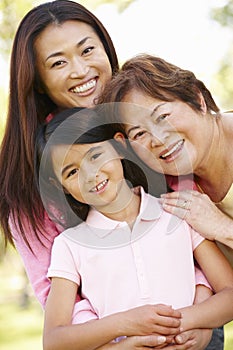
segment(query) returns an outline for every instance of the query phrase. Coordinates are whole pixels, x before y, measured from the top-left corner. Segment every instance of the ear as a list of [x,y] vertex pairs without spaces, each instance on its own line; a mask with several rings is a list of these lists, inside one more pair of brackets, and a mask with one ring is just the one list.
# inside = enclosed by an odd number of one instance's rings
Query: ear
[[202,94],[200,92],[199,95],[199,100],[201,108],[201,112],[204,114],[208,113],[207,112],[207,108],[205,100]]
[[124,133],[118,132],[114,135],[114,139],[118,142],[122,144],[125,148],[127,148],[126,139],[125,141],[125,136],[122,134]]

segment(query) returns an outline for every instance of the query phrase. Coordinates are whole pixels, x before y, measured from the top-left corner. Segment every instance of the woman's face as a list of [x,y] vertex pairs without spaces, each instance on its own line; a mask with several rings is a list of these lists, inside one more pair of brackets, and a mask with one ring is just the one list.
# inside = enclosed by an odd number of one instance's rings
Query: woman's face
[[83,107],[89,107],[93,106],[94,101],[100,94],[107,81],[111,79],[112,71],[109,60],[102,43],[92,27],[83,22],[77,21],[67,21],[60,25],[53,24],[49,25],[37,38],[34,45],[36,60],[36,66],[40,78],[40,82],[39,92],[47,94],[54,103],[60,108]]
[[136,90],[131,90],[125,97],[123,101],[122,108],[123,122],[127,123],[126,128],[126,133],[134,150],[144,162],[156,171],[171,175],[183,175],[195,172],[204,166],[211,146],[213,133],[213,117],[207,115],[203,105],[203,112],[194,111],[188,104],[179,100],[175,100],[168,102],[153,98]]

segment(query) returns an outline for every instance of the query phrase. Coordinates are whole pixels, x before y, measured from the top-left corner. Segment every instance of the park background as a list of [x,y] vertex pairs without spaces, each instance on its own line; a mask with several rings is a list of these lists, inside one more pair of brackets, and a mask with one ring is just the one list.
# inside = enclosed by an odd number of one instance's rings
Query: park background
[[[136,54],[145,52],[157,55],[183,68],[192,70],[198,78],[204,81],[222,110],[229,110],[233,108],[233,0],[119,0],[84,0],[79,2],[95,13],[108,30],[112,38],[121,63]],[[42,350],[41,338],[43,323],[43,313],[39,304],[34,296],[25,274],[21,259],[11,246],[5,252],[2,235],[0,235],[0,350]],[[21,18],[33,7],[46,1],[18,0],[1,0],[0,7],[0,141],[2,136],[5,124],[7,105],[9,70],[9,60],[12,43],[15,32]],[[225,350],[233,350],[233,321],[225,326]]]

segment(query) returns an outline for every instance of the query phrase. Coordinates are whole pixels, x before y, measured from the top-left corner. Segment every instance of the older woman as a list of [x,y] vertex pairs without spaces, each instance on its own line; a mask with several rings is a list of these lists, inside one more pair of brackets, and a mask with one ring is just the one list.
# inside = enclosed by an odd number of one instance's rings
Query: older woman
[[[124,63],[120,72],[107,86],[100,102],[125,102],[117,105],[121,120],[124,124],[124,132],[135,151],[145,163],[155,171],[166,174],[168,183],[175,191],[162,195],[161,202],[165,210],[175,214],[181,218],[185,218],[189,224],[207,238],[218,242],[224,252],[233,264],[233,204],[233,115],[229,113],[221,113],[208,89],[192,72],[182,69],[160,58],[149,55],[140,55]],[[212,349],[221,349],[221,345],[215,345]]]

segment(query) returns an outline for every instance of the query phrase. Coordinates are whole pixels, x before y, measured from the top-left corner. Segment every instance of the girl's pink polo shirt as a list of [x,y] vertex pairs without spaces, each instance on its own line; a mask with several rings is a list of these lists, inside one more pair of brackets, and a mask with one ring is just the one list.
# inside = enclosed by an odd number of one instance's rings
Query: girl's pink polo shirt
[[65,231],[55,238],[52,254],[51,264],[48,273],[48,277],[60,277],[68,279],[82,286],[81,295],[89,300],[96,314],[100,317],[148,303],[164,303],[178,308],[193,304],[195,292],[195,273],[193,257],[193,251],[204,239],[184,221],[163,211],[159,204],[158,199],[147,194],[141,189],[141,205],[140,212],[132,230],[125,222],[120,222],[109,219],[93,209],[91,209],[86,222]]

